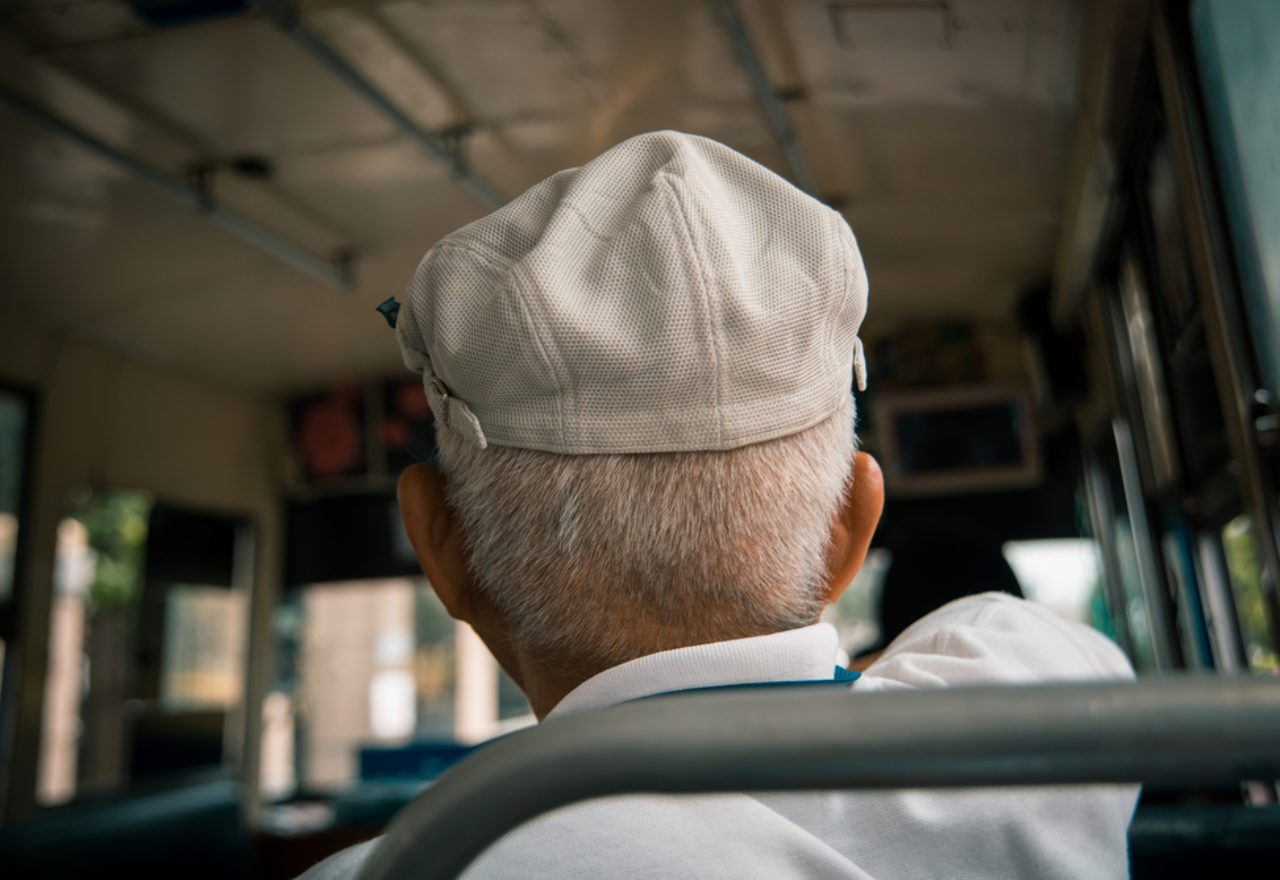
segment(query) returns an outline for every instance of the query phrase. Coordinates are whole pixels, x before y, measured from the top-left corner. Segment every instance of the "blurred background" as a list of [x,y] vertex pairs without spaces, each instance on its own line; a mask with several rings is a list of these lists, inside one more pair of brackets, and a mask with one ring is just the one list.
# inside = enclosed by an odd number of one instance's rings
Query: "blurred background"
[[[669,127],[712,137],[752,157],[843,213],[856,233],[870,275],[869,392],[858,395],[860,441],[884,465],[890,493],[884,521],[858,582],[829,613],[850,658],[881,647],[914,618],[960,594],[1002,588],[1105,631],[1142,673],[1277,674],[1280,408],[1280,5],[1266,0],[303,0],[13,0],[0,10],[0,859],[56,877],[104,863],[209,876],[289,877],[325,854],[373,834],[415,791],[481,741],[533,721],[524,698],[470,630],[449,620],[416,567],[393,502],[398,472],[435,454],[430,411],[376,306],[402,289],[432,242],[548,177],[640,132]],[[1274,805],[1274,785],[1152,798]]]

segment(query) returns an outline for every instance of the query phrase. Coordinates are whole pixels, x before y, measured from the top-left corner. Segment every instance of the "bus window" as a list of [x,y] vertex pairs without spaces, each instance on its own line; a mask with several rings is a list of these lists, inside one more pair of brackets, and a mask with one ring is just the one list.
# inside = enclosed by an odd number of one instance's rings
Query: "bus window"
[[1280,252],[1280,122],[1280,59],[1273,50],[1280,37],[1280,6],[1270,0],[1239,0],[1235,3],[1198,0],[1192,6],[1191,25],[1211,135],[1222,180],[1223,194],[1237,257],[1240,279],[1256,352],[1265,383],[1273,393],[1280,393]]
[[[1102,564],[1096,542],[1086,538],[1047,538],[1006,542],[1000,550],[1024,596],[1053,610],[1065,618],[1088,624],[1114,638],[1114,624],[1103,594]],[[893,553],[887,547],[871,549],[852,584],[824,614],[823,619],[838,630],[841,650],[851,659],[883,649],[885,640],[881,631],[880,606],[884,584],[893,564]],[[976,589],[1004,589],[1006,582],[994,581]]]
[[[1138,673],[1154,671],[1158,668],[1155,631],[1156,621],[1151,618],[1145,596],[1141,555],[1146,551],[1142,543],[1147,537],[1141,528],[1135,529],[1129,506],[1131,500],[1124,490],[1118,442],[1129,435],[1117,423],[1110,434],[1101,432],[1088,449],[1085,486],[1090,508],[1090,533],[1100,551],[1100,560],[1104,573],[1105,603],[1113,631],[1108,631],[1125,650]],[[1134,469],[1130,447],[1130,472]],[[1146,521],[1139,515],[1139,525]]]
[[1053,538],[1007,542],[1003,548],[1003,554],[1014,571],[1027,599],[1044,605],[1064,618],[1089,625],[1114,638],[1114,629],[1103,595],[1102,566],[1096,541],[1085,538]]
[[1140,578],[1138,555],[1140,550],[1137,544],[1138,538],[1127,515],[1119,514],[1113,520],[1112,529],[1125,600],[1124,611],[1133,653],[1131,659],[1139,672],[1154,670],[1157,666],[1152,629],[1152,622],[1139,584]]
[[[470,629],[453,621],[422,578],[386,578],[310,585],[294,590],[276,622],[281,656],[287,658],[278,687],[267,699],[260,785],[265,792],[279,797],[292,788],[302,792],[339,791],[361,780],[415,775],[408,771],[432,762],[435,749],[442,754],[531,721],[527,702]],[[292,696],[292,707],[280,698]],[[287,742],[297,743],[292,753]]]
[[166,590],[160,701],[165,708],[177,710],[232,709],[241,701],[247,615],[246,598],[243,592],[216,587],[181,584]]
[[50,625],[49,669],[45,687],[45,706],[36,799],[43,804],[58,804],[88,790],[108,790],[120,786],[126,778],[124,741],[125,707],[131,677],[142,588],[142,570],[151,500],[146,493],[124,490],[80,490],[72,494],[70,515],[59,524],[55,576],[55,590]]
[[1245,654],[1250,668],[1254,671],[1274,674],[1280,671],[1280,655],[1277,650],[1278,646],[1269,626],[1262,580],[1262,568],[1256,530],[1250,517],[1242,514],[1229,521],[1220,531],[1226,566],[1237,612]]
[[884,579],[892,560],[892,552],[885,548],[880,547],[871,549],[851,585],[843,592],[838,600],[826,609],[823,619],[834,626],[839,634],[840,648],[850,659],[871,650],[879,643],[881,635],[877,611]]
[[245,590],[236,583],[235,557],[242,524],[234,517],[188,511],[157,502],[147,493],[123,489],[89,488],[73,491],[68,512],[58,531],[44,714],[37,783],[37,802],[50,806],[86,794],[117,790],[139,781],[227,763],[236,751],[244,672],[247,608]]

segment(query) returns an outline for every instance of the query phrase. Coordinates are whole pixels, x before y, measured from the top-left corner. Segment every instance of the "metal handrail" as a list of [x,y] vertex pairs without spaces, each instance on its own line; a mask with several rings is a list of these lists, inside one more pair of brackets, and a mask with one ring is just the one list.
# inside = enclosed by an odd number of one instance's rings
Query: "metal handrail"
[[733,0],[711,0],[712,10],[723,27],[776,143],[783,153],[796,186],[815,198],[820,197],[815,176],[801,149],[795,129],[792,124],[785,104],[770,84],[761,56],[748,36],[741,14]]
[[446,166],[452,175],[490,209],[499,208],[508,201],[505,195],[489,180],[468,166],[443,137],[427,130],[403,110],[368,78],[347,61],[316,32],[303,21],[296,3],[291,0],[256,0],[256,5],[278,30],[293,40],[374,109],[396,126],[399,131],[417,143],[431,156]]
[[210,193],[174,177],[137,156],[111,144],[84,128],[7,85],[0,84],[0,106],[5,106],[50,131],[60,134],[119,170],[150,186],[265,252],[331,286],[343,289],[350,288],[353,282],[350,266],[339,260],[316,255],[301,245],[282,236],[231,208],[217,202]]
[[570,803],[617,794],[901,788],[1125,782],[1197,784],[1280,778],[1280,679],[1188,677],[1125,683],[1012,686],[847,695],[801,688],[696,693],[639,701],[547,722],[496,741],[443,776],[396,817],[359,872],[359,880],[442,880],[457,877],[490,844],[528,819]]

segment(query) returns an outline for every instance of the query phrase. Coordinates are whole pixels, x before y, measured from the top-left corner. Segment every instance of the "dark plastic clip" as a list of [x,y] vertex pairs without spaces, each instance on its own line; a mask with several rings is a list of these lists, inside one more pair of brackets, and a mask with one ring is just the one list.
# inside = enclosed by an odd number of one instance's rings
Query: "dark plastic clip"
[[401,306],[393,297],[389,297],[375,308],[382,315],[392,329],[396,328],[398,316]]

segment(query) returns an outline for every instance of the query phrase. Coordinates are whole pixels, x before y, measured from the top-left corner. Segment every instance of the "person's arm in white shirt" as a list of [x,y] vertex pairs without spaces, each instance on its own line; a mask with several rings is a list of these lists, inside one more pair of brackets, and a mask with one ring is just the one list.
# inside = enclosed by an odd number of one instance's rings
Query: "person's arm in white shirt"
[[986,593],[957,600],[925,616],[902,632],[865,671],[857,690],[942,687],[984,683],[1029,683],[1049,681],[1116,679],[1133,678],[1133,671],[1126,657],[1114,643],[1088,626],[1063,619],[1045,607],[1001,593]]

